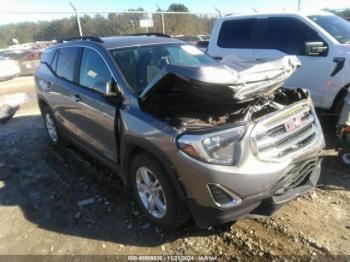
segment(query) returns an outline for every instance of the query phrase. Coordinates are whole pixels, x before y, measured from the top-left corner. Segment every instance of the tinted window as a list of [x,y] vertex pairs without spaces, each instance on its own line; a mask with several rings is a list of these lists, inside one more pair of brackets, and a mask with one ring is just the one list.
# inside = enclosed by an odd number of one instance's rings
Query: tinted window
[[223,22],[219,35],[218,40],[218,46],[225,48],[252,48],[253,46],[252,40],[252,36],[256,19],[245,19],[241,20],[232,20]]
[[307,25],[300,21],[296,19],[292,18],[269,18],[267,24],[266,31],[262,41],[256,48],[271,49],[275,49],[279,50],[288,54],[299,55],[305,55],[305,42],[323,42],[316,32]]
[[350,22],[338,16],[334,15],[327,15],[323,16],[321,15],[317,15],[315,16],[309,16],[309,18],[320,26],[335,38],[341,43],[350,43]]
[[56,51],[55,49],[54,55],[52,60],[51,65],[50,65],[53,71],[56,72],[57,60],[59,52],[59,49],[57,49]]
[[55,50],[51,49],[47,50],[42,54],[41,62],[45,63],[49,65],[50,65],[52,60],[55,53]]
[[99,89],[99,91],[105,92],[105,87],[104,89],[106,83],[111,82],[112,76],[105,62],[99,54],[93,50],[88,48],[84,48],[82,55],[80,71],[80,78],[79,83],[83,86],[94,89]]
[[135,91],[140,92],[150,83],[163,67],[169,64],[172,65],[189,66],[198,67],[198,66],[216,63],[215,60],[205,54],[194,46],[185,44],[165,44],[163,45],[154,45],[138,46],[116,49],[111,51],[113,57],[131,87]]
[[57,60],[57,67],[56,71],[57,75],[67,80],[72,81],[73,81],[74,77],[74,72],[75,64],[76,62],[79,49],[78,47],[63,47],[65,48],[60,48],[60,49]]

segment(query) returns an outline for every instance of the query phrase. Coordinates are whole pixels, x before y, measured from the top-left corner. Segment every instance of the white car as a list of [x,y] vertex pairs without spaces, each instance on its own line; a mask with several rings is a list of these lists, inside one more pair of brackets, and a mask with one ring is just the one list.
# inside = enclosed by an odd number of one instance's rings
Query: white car
[[7,80],[12,78],[20,74],[20,68],[17,63],[16,61],[9,59],[4,58],[0,58],[0,81],[3,80]]
[[331,13],[322,11],[315,13],[259,13],[248,15],[234,15],[218,19],[212,31],[207,51],[210,56],[220,59],[228,55],[234,55],[241,59],[250,61],[275,59],[287,55],[296,55],[303,65],[287,80],[285,87],[293,89],[299,87],[310,89],[314,103],[318,108],[331,109],[339,113],[350,84],[350,23]]

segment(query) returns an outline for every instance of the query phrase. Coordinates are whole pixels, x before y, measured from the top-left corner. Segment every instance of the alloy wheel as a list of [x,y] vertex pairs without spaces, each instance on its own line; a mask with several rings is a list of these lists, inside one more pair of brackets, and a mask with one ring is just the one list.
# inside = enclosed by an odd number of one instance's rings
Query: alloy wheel
[[152,172],[152,171],[145,167],[139,167],[136,173],[136,183],[138,194],[142,203],[144,208],[155,218],[159,219],[164,217],[166,213],[167,206],[166,205],[166,200],[165,196],[164,191],[159,181],[156,176]]
[[47,130],[49,134],[51,140],[55,143],[57,143],[58,138],[57,134],[57,130],[54,123],[53,119],[50,113],[46,113],[45,116],[45,121]]

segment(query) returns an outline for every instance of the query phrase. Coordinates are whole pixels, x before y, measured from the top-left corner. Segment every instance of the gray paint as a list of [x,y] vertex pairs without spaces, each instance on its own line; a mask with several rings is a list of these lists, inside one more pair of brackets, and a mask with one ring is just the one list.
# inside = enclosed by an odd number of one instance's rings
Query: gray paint
[[[171,127],[141,109],[138,100],[138,94],[133,93],[105,48],[113,48],[131,45],[174,42],[182,42],[180,41],[166,38],[144,37],[126,37],[104,38],[105,43],[101,44],[90,41],[76,41],[57,45],[53,48],[76,45],[83,47],[92,48],[100,54],[108,65],[117,83],[123,98],[119,108],[117,101],[96,93],[91,94],[89,90],[80,93],[84,88],[57,78],[44,64],[40,65],[35,75],[38,97],[39,101],[44,101],[48,104],[64,131],[70,139],[78,144],[119,173],[123,180],[127,182],[127,167],[133,156],[128,159],[125,158],[129,145],[136,145],[152,153],[161,161],[179,192],[183,186],[185,190],[183,196],[189,200],[194,200],[198,205],[215,209],[220,209],[214,202],[207,188],[208,183],[220,184],[238,196],[243,200],[240,206],[228,211],[232,213],[229,218],[233,219],[246,214],[258,206],[262,198],[266,198],[274,195],[272,189],[276,182],[288,173],[301,159],[310,158],[318,158],[320,152],[324,146],[322,131],[311,147],[299,153],[288,161],[280,162],[268,162],[257,159],[251,150],[249,138],[253,125],[250,125],[243,139],[238,144],[235,151],[236,157],[240,161],[234,166],[224,166],[207,164],[191,158],[177,149],[176,142],[177,132]],[[81,101],[77,102],[73,96],[78,92],[81,97]],[[320,169],[319,165],[315,171],[317,181]],[[120,145],[117,145],[116,136],[120,136]],[[200,220],[193,210],[191,210],[196,219]],[[117,116],[121,121],[116,121]],[[51,87],[47,88],[49,82]]]

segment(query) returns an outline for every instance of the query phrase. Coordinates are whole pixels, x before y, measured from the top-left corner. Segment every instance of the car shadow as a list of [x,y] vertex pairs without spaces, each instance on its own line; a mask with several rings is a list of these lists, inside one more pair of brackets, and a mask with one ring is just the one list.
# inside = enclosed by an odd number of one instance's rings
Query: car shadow
[[[152,247],[189,236],[205,236],[226,231],[230,224],[214,227],[209,230],[202,230],[195,227],[193,222],[189,222],[179,230],[168,232],[149,224],[140,212],[133,198],[131,190],[125,187],[118,176],[70,144],[60,149],[55,149],[49,144],[48,137],[42,123],[41,116],[23,116],[12,119],[0,128],[0,181],[2,185],[0,189],[0,206],[19,206],[27,220],[43,229],[63,234],[98,240],[108,241],[125,245]],[[82,200],[88,200],[93,203],[83,206],[79,206],[78,202]]]

